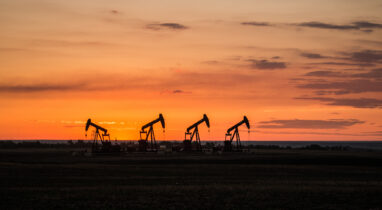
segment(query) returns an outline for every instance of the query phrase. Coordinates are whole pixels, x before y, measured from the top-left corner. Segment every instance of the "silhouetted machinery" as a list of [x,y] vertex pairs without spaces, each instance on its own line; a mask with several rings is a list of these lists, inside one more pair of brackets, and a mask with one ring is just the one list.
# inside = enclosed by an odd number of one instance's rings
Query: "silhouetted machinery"
[[[121,150],[120,149],[119,145],[114,145],[114,146],[111,144],[110,135],[106,129],[92,122],[91,123],[91,119],[88,119],[86,124],[85,131],[87,132],[90,126],[94,127],[95,129],[94,137],[92,147],[92,152],[100,152],[105,153],[114,152],[118,152]],[[101,145],[99,145],[98,140],[102,141],[101,142]],[[102,133],[99,132],[101,131]]]
[[[232,151],[232,142],[236,137],[236,149],[238,149],[238,151],[241,147],[241,144],[240,139],[238,127],[245,123],[248,129],[250,129],[250,125],[247,117],[245,116],[244,115],[244,119],[235,125],[228,129],[226,134],[225,136],[224,147],[224,151]],[[231,134],[231,132],[233,129],[235,133]]]
[[[204,122],[205,122],[208,128],[210,127],[209,119],[208,118],[206,114],[204,114],[202,119],[195,123],[189,127],[187,129],[185,133],[185,140],[183,141],[184,145],[184,151],[191,151],[192,149],[192,141],[194,138],[195,136],[195,140],[197,147],[196,149],[199,151],[201,150],[200,138],[198,130],[198,125]],[[193,132],[192,133],[190,132],[193,128]]]
[[[139,151],[148,151],[147,149],[149,141],[148,143],[149,138],[150,139],[150,143],[149,147],[150,151],[156,151],[157,149],[156,141],[153,128],[154,124],[155,124],[159,122],[161,123],[163,129],[165,129],[165,122],[164,118],[162,114],[159,114],[159,117],[156,119],[142,126],[140,133],[139,147]],[[149,128],[149,130],[148,131],[144,130],[146,129]],[[143,134],[145,138],[142,138],[142,134]]]

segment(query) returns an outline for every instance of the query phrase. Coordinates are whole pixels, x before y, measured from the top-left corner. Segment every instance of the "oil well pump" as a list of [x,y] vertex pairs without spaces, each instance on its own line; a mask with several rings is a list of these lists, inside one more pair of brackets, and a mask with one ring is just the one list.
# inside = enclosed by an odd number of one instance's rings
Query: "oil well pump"
[[[236,149],[238,149],[238,151],[241,147],[240,137],[238,127],[245,123],[245,124],[249,130],[250,128],[250,126],[248,118],[245,115],[243,119],[243,120],[228,129],[226,134],[225,135],[224,147],[224,151],[232,151],[232,142],[236,137]],[[230,133],[234,130],[233,134]]]
[[[202,119],[198,121],[192,125],[188,127],[185,133],[185,140],[183,141],[184,145],[184,151],[191,151],[192,149],[192,141],[194,138],[195,136],[195,141],[197,146],[197,150],[199,151],[201,150],[200,137],[198,129],[198,127],[201,123],[205,122],[208,128],[210,128],[210,125],[209,120],[206,114],[204,114]],[[193,130],[192,133],[189,131]]]
[[[142,126],[140,133],[139,147],[139,151],[147,151],[147,149],[148,143],[150,151],[156,151],[157,149],[156,140],[155,138],[153,126],[157,123],[160,122],[162,126],[164,133],[165,126],[165,122],[164,118],[162,114],[159,114],[159,117],[156,119]],[[148,140],[150,139],[150,144],[149,144]],[[148,131],[145,130],[149,127]]]
[[[91,119],[88,119],[86,124],[85,131],[87,132],[90,126],[94,127],[95,129],[94,137],[92,147],[92,151],[95,152],[114,152],[119,151],[119,146],[117,145],[114,147],[112,146],[110,138],[110,135],[106,129],[92,122]],[[98,141],[101,141],[101,147],[98,142]]]

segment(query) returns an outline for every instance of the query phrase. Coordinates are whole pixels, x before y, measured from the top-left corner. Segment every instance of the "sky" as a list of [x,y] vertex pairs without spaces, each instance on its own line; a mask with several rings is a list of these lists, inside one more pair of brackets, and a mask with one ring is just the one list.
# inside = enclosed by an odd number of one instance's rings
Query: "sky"
[[186,128],[203,117],[204,112],[209,117],[211,125],[209,130],[203,123],[199,127],[201,139],[224,140],[226,130],[247,116],[251,125],[250,131],[244,126],[240,128],[241,140],[382,140],[382,12],[382,0],[360,0],[197,0],[193,1],[173,0],[84,0],[80,1],[56,0],[0,0],[0,140],[27,139],[90,139],[91,135],[85,136],[85,123],[88,118],[109,130],[112,140],[138,140],[141,126],[157,118],[161,112],[166,120],[165,133],[159,124],[155,126],[156,137],[160,140],[183,140]]

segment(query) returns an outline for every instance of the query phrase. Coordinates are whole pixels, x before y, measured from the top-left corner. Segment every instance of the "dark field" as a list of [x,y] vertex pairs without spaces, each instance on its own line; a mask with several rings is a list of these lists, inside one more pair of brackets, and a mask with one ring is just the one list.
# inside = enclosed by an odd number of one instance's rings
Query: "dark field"
[[232,154],[218,155],[174,154],[170,155],[144,154],[129,155],[118,157],[72,157],[66,149],[1,149],[0,154],[0,209],[119,209],[123,208],[136,209],[382,209],[382,152],[344,151],[273,150],[258,150],[256,154]]

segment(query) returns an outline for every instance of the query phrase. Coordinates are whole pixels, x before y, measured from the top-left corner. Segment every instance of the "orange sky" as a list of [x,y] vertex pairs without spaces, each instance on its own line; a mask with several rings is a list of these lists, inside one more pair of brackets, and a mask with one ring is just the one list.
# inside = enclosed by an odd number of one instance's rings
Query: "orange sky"
[[378,0],[362,1],[357,0],[341,1],[286,0],[265,1],[233,0],[189,1],[170,0],[158,1],[125,1],[87,0],[79,1],[17,0],[0,0],[0,139],[85,139],[84,125],[88,117],[110,130],[112,139],[138,139],[140,127],[163,112],[167,127],[164,135],[160,126],[156,127],[157,138],[161,140],[182,140],[186,128],[207,114],[211,123],[210,133],[203,124],[200,129],[202,139],[222,140],[227,128],[241,120],[244,114],[248,117],[252,126],[250,134],[243,126],[241,134],[243,140],[382,140],[382,2]]

